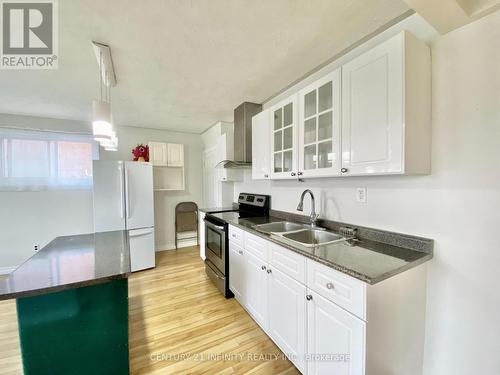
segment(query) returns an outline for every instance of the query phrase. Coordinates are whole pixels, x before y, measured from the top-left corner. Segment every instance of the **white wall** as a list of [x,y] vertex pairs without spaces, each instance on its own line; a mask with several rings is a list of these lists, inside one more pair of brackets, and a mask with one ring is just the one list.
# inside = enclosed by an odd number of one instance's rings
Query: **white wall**
[[173,192],[174,191],[155,192],[155,239],[157,250],[163,250],[175,248],[174,236],[175,210],[176,204],[183,201],[195,201],[200,207],[202,200],[202,159],[203,143],[200,135],[134,127],[123,127],[117,127],[117,133],[119,140],[119,148],[117,152],[106,152],[101,149],[100,156],[101,160],[131,160],[131,150],[139,143],[147,144],[148,141],[156,141],[163,142],[180,143],[184,144],[185,160],[185,169],[186,187],[185,191]]
[[[41,248],[57,236],[93,232],[93,199],[91,190],[76,191],[7,192],[0,192],[0,272],[20,264],[34,253],[33,246],[37,243]],[[202,178],[201,157],[203,146],[200,135],[142,128],[126,127],[117,126],[120,143],[118,152],[108,152],[100,150],[100,159],[117,160],[131,160],[131,150],[139,143],[145,143],[151,140],[172,142],[185,144],[186,179],[186,190],[181,192],[155,192],[155,209],[156,241],[158,249],[174,248],[174,208],[179,201],[194,201],[200,204],[202,195]],[[85,133],[90,133],[90,125],[84,122],[15,115],[0,114],[0,126]]]
[[[42,247],[55,237],[70,234],[88,233],[93,231],[92,195],[91,190],[73,191],[9,192],[0,191],[0,271],[17,266],[29,257],[34,254],[34,245]],[[90,133],[90,125],[84,122],[36,117],[5,114],[0,114],[0,126],[24,129],[32,129],[86,133]]]
[[[252,181],[248,172],[244,183],[235,183],[235,200],[240,191],[271,194],[273,209],[294,212],[301,192],[306,188],[311,188],[320,201],[322,217],[356,224],[428,237],[435,240],[434,258],[429,264],[424,375],[500,374],[500,294],[498,284],[500,273],[500,247],[497,237],[500,212],[500,11],[481,20],[439,38],[432,44],[433,66],[433,120],[432,175],[417,177],[358,177],[309,180],[303,183],[288,181],[279,182]],[[355,202],[355,187],[368,187],[368,202],[364,204]],[[309,213],[309,200],[304,206],[304,213]]]
[[201,136],[205,150],[216,146],[219,139],[222,134],[233,131],[234,127],[233,123],[218,121],[202,133]]
[[92,190],[82,191],[0,192],[0,270],[4,268],[15,267],[34,254],[34,244],[42,247],[56,237],[62,235],[77,234],[93,232]]

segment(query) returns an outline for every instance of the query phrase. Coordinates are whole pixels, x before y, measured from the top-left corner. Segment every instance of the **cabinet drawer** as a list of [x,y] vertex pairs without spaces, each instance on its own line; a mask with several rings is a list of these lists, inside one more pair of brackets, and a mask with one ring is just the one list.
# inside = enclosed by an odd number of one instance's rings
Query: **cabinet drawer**
[[366,321],[366,284],[358,280],[333,269],[317,262],[307,259],[307,286],[329,300],[362,319]]
[[305,270],[306,258],[303,256],[294,252],[283,247],[273,243],[269,243],[269,261],[271,265],[272,265],[289,276],[302,283],[305,284],[306,279]]
[[241,247],[245,246],[244,245],[243,236],[243,230],[240,229],[231,225],[229,227],[229,242],[237,245]]
[[245,231],[244,240],[244,247],[246,251],[251,253],[262,260],[268,262],[268,249],[269,241],[249,233]]

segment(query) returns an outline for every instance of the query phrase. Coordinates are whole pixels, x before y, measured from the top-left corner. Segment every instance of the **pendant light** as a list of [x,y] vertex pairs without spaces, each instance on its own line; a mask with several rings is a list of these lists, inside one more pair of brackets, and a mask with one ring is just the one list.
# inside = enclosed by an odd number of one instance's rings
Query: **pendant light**
[[118,147],[118,139],[115,131],[113,131],[112,130],[110,139],[108,139],[101,141],[100,142],[101,147],[102,147],[107,151],[117,151]]
[[112,151],[117,151],[118,140],[113,129],[113,125],[111,109],[111,86],[116,85],[116,79],[114,72],[109,46],[100,43],[92,42],[99,65],[99,79],[100,99],[93,101],[93,134],[94,138],[105,150]]
[[94,139],[99,142],[104,141],[110,140],[113,132],[111,121],[111,111],[110,104],[102,101],[93,100],[93,131]]

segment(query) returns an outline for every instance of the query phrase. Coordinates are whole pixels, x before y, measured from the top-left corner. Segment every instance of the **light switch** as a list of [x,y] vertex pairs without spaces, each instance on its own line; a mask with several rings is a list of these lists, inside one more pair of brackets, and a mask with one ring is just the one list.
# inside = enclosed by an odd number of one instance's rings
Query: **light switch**
[[360,203],[366,203],[367,201],[367,189],[365,188],[357,188],[356,191],[356,201]]

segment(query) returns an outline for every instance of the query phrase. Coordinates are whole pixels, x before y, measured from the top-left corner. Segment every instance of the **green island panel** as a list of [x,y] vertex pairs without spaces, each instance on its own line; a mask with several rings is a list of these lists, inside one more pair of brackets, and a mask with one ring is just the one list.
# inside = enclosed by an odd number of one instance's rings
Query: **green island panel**
[[23,364],[25,375],[90,375],[111,374],[116,375],[129,374],[128,333],[128,280],[124,278],[95,285],[71,289],[35,296],[18,298],[16,302]]

